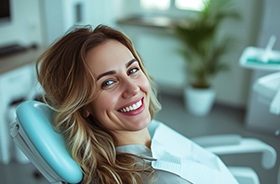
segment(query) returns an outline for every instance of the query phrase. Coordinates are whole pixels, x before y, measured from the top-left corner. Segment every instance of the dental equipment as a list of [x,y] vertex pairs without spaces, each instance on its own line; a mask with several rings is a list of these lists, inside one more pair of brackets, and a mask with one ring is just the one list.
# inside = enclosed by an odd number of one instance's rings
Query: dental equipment
[[[280,71],[280,51],[273,51],[272,48],[276,40],[276,36],[271,36],[269,41],[265,49],[253,47],[247,47],[243,52],[240,58],[240,65],[246,68],[260,70]],[[276,73],[270,74],[260,78],[254,83],[253,88],[257,93],[262,95],[262,97],[266,97],[266,101],[269,101],[270,105],[269,111],[273,114],[280,115],[280,72]]]
[[240,58],[240,65],[245,68],[251,69],[262,70],[269,70],[273,71],[276,70],[280,70],[280,51],[276,51],[272,49],[276,41],[276,37],[275,36],[271,36],[269,41],[265,49],[261,48],[253,47],[249,47],[245,48]]

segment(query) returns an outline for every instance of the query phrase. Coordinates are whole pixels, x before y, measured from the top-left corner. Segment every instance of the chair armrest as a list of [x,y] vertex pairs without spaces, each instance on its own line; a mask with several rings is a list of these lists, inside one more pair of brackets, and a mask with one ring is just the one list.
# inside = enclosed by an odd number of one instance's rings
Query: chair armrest
[[240,184],[260,184],[259,179],[256,173],[253,169],[246,167],[228,167],[230,171]]
[[199,145],[205,148],[208,147],[222,146],[229,145],[236,145],[241,143],[242,138],[240,135],[236,134],[222,134],[220,135],[216,135],[204,136],[192,138],[193,141]]
[[229,154],[250,153],[256,153],[261,152],[262,154],[262,162],[261,160],[262,166],[266,169],[268,169],[273,168],[276,162],[277,154],[274,148],[271,146],[257,139],[251,138],[242,138],[241,136],[233,134],[234,135],[220,135],[206,136],[195,138],[192,140],[203,147],[208,150],[216,154],[221,155]]

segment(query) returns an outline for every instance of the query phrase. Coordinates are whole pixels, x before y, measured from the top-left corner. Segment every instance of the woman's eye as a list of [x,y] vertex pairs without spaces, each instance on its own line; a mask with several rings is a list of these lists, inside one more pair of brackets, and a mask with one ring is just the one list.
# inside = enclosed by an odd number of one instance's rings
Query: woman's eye
[[115,82],[112,80],[108,80],[104,82],[103,82],[101,87],[104,88],[105,88],[113,84]]
[[136,72],[140,70],[137,68],[132,68],[132,69],[128,71],[128,75],[136,73]]

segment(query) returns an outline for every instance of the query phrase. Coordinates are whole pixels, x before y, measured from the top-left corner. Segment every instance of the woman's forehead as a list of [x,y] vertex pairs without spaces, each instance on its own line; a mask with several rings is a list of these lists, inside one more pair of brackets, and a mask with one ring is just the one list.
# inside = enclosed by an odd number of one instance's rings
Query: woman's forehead
[[86,55],[86,62],[93,74],[102,73],[100,72],[105,72],[108,70],[114,69],[124,65],[128,62],[134,58],[134,57],[130,50],[125,46],[121,43],[115,40],[109,40],[94,48],[89,50]]

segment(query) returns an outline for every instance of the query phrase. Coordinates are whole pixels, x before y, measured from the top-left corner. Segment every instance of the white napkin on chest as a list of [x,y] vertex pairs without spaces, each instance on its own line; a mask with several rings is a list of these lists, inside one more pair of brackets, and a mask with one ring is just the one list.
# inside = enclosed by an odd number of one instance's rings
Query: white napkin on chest
[[154,158],[158,159],[152,162],[152,167],[156,169],[161,170],[167,171],[178,175],[190,182],[196,184],[239,184],[224,164],[217,156],[202,148],[190,140],[163,124],[159,123],[156,128],[152,139],[151,150]]

